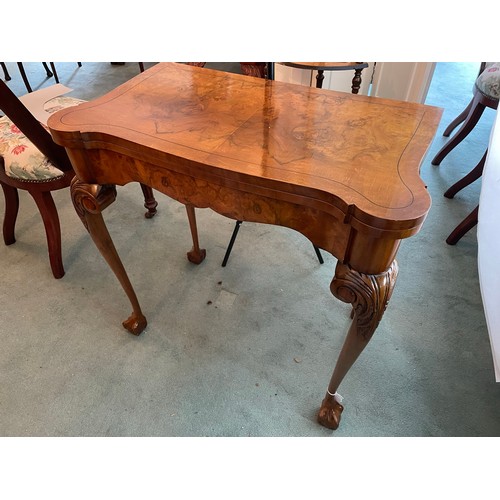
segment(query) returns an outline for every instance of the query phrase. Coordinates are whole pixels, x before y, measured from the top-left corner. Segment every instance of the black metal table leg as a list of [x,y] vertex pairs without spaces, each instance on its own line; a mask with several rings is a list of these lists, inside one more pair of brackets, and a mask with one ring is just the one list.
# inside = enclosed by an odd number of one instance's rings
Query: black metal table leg
[[242,221],[236,221],[236,224],[234,229],[228,246],[222,263],[222,267],[225,267],[227,263],[229,257],[234,243],[240,227],[242,223]]
[[314,245],[313,244],[315,252],[320,263],[321,264],[325,263],[322,257],[321,253],[318,247]]

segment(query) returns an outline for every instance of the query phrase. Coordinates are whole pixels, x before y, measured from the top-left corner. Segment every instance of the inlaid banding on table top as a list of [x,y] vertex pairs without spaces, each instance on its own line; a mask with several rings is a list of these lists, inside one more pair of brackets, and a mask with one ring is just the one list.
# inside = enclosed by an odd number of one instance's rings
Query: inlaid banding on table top
[[[398,267],[395,259],[401,240],[418,232],[430,207],[430,198],[419,176],[420,163],[435,133],[442,111],[428,106],[355,96],[168,63],[161,63],[96,101],[53,115],[48,124],[55,141],[66,147],[76,174],[71,187],[72,200],[82,221],[123,288],[132,306],[132,314],[121,324],[136,336],[146,327],[147,321],[105,223],[102,212],[116,197],[116,185],[139,181],[185,204],[193,245],[187,256],[190,263],[201,264],[207,252],[199,244],[195,207],[209,208],[239,221],[254,221],[293,228],[309,238],[316,248],[322,248],[338,259],[330,289],[334,296],[352,305],[353,319],[333,372],[317,420],[328,428],[337,429],[343,408],[337,398],[339,386],[377,328],[394,287]],[[387,204],[386,210],[373,203]]]
[[[339,193],[339,186],[343,186],[342,197],[347,204],[359,204],[361,198],[370,205],[392,210],[410,208],[414,201],[413,190],[424,190],[413,155],[407,155],[407,147],[427,119],[425,110],[409,103],[390,101],[260,79],[171,63],[162,63],[101,98],[58,114],[59,124],[52,120],[49,125],[57,129],[80,130],[83,142],[91,143],[93,134],[101,134],[100,147],[108,140],[110,149],[115,137],[200,163],[240,174],[282,182],[328,193]],[[134,88],[148,79],[150,84],[141,93]],[[383,179],[378,187],[373,184],[378,178]]]

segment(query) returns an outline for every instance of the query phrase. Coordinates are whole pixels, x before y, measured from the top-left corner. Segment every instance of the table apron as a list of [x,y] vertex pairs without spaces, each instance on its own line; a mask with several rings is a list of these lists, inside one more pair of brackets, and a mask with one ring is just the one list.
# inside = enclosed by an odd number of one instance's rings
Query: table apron
[[306,237],[316,246],[330,253],[340,261],[363,273],[376,274],[386,271],[394,260],[401,238],[400,231],[386,231],[373,227],[369,227],[354,218],[347,204],[342,209],[325,201],[288,191],[284,191],[244,181],[244,176],[237,180],[214,174],[208,169],[172,165],[172,169],[110,150],[100,149],[68,149],[68,153],[75,160],[73,164],[78,178],[90,184],[114,184],[123,185],[133,181],[145,184],[185,205],[191,205],[198,208],[209,208],[226,217],[237,220],[283,226],[297,231]]

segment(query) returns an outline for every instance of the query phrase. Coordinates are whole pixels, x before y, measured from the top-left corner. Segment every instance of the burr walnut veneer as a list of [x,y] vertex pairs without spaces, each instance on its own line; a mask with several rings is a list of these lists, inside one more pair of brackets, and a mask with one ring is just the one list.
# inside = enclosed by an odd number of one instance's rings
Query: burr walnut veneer
[[122,325],[136,335],[147,325],[135,293],[104,223],[102,212],[116,197],[116,186],[135,181],[149,185],[185,205],[193,238],[193,249],[187,254],[190,262],[199,263],[205,258],[205,250],[199,246],[194,208],[208,208],[233,219],[285,226],[301,232],[315,245],[336,257],[338,261],[330,288],[335,297],[353,305],[352,322],[318,415],[319,423],[333,429],[337,428],[343,408],[336,393],[338,386],[373,334],[384,312],[396,279],[398,268],[395,258],[401,240],[418,232],[430,207],[430,198],[419,176],[420,164],[435,133],[441,114],[441,109],[423,105],[342,93],[174,63],[160,63],[98,99],[59,112],[51,117],[48,124],[55,141],[67,149],[76,174],[71,189],[73,204],[95,243],[119,280],[132,305],[133,313]]

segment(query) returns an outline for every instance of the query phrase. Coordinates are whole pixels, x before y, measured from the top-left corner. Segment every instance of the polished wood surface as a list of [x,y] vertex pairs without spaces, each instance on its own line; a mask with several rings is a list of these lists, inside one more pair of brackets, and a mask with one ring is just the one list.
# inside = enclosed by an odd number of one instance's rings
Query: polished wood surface
[[423,105],[341,93],[172,63],[160,63],[102,97],[78,107],[61,111],[51,117],[48,124],[55,141],[66,147],[76,173],[71,193],[75,207],[101,252],[117,276],[132,304],[133,313],[123,324],[132,333],[139,334],[146,325],[146,320],[102,218],[102,212],[116,197],[114,186],[134,181],[142,182],[185,204],[193,237],[193,248],[189,253],[189,261],[200,263],[206,252],[199,247],[194,208],[208,207],[232,219],[281,225],[298,230],[319,247],[329,252],[339,260],[331,287],[332,295],[353,305],[353,322],[340,355],[318,417],[323,426],[338,427],[342,406],[334,396],[340,383],[375,331],[392,292],[397,274],[396,254],[401,240],[418,232],[430,207],[430,198],[419,176],[420,164],[435,133],[441,114],[440,109]]

